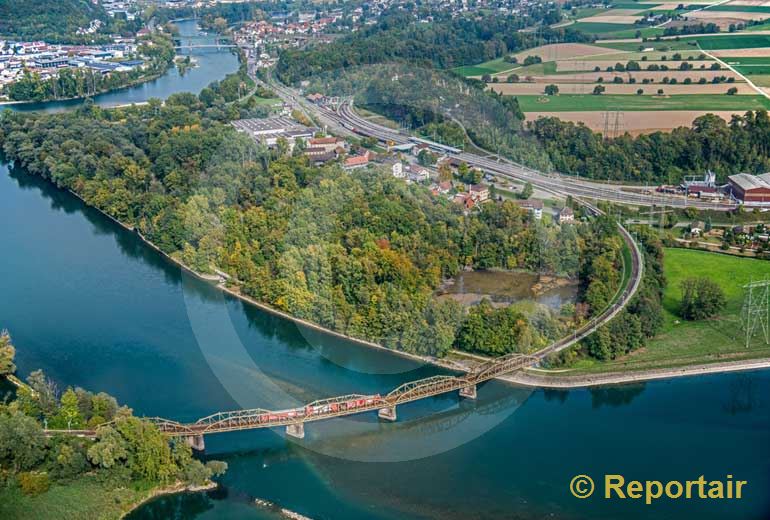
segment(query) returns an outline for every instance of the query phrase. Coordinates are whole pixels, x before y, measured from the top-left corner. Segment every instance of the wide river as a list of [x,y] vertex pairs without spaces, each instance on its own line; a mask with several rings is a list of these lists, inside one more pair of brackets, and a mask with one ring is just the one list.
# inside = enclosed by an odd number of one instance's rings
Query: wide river
[[[477,402],[446,396],[399,407],[397,423],[380,423],[373,414],[308,425],[304,441],[288,441],[280,431],[226,433],[207,438],[206,456],[228,461],[229,469],[218,492],[161,498],[134,512],[132,519],[199,518],[277,518],[274,509],[253,505],[257,497],[313,518],[338,519],[480,518],[557,519],[714,518],[768,519],[770,508],[770,371],[676,379],[639,385],[568,391],[528,390],[491,381],[480,388]],[[335,395],[384,393],[404,382],[438,374],[437,370],[385,353],[314,334],[223,295],[213,287],[183,274],[142,242],[72,196],[7,165],[0,165],[0,327],[10,329],[17,347],[20,376],[40,367],[60,385],[107,391],[140,414],[189,421],[218,411],[249,407],[283,407]],[[727,474],[749,482],[741,501],[663,500],[648,506],[640,501],[573,498],[567,487],[573,476],[584,473],[600,480],[605,473],[623,474],[627,480],[724,479]],[[196,90],[238,66],[230,54],[216,54],[182,79],[175,72],[139,89],[161,98],[180,90]],[[133,88],[98,101],[113,104],[145,100]]]

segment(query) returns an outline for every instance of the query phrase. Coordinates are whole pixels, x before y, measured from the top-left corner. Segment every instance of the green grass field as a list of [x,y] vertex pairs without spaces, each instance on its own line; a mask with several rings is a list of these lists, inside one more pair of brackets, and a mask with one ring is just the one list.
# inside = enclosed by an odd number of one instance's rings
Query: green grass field
[[759,31],[770,30],[770,21],[765,21],[760,24],[750,26],[744,29],[744,32],[750,32]]
[[770,14],[770,7],[760,6],[752,6],[730,5],[718,5],[707,8],[708,11],[735,12],[767,13]]
[[595,45],[611,49],[622,51],[638,52],[640,48],[652,48],[655,52],[687,51],[698,52],[697,46],[695,41],[673,40],[662,40],[660,41],[634,42],[605,42],[597,41]]
[[[668,282],[663,299],[665,322],[660,334],[649,342],[646,348],[619,360],[604,363],[582,362],[579,368],[591,371],[610,371],[624,369],[640,369],[764,357],[770,357],[770,348],[758,335],[746,349],[744,332],[740,324],[740,313],[744,295],[742,285],[767,275],[770,270],[770,262],[693,250],[666,248],[665,253],[664,268]],[[718,283],[725,293],[728,307],[715,319],[691,322],[684,321],[678,316],[681,293],[681,282],[687,277],[707,277]]]
[[[674,95],[666,97],[661,97],[654,95],[599,95],[562,94],[548,97],[547,102],[543,102],[544,96],[532,95],[521,95],[517,96],[521,109],[525,112],[603,111],[637,111],[660,110],[743,110],[770,109],[770,101],[762,96],[743,95],[739,96],[715,95]],[[638,85],[650,94],[655,93],[659,87],[665,89],[665,85]]]
[[595,22],[582,22],[580,21],[568,27],[590,34],[593,34],[605,36],[627,30],[635,30],[637,27],[632,24],[599,23]]
[[702,48],[706,50],[729,49],[757,48],[764,47],[770,47],[770,35],[757,35],[746,34],[742,35],[722,36],[704,36],[689,38],[683,37],[680,41],[685,42],[697,41]]
[[456,73],[465,77],[474,76],[480,76],[485,74],[489,74],[491,75],[518,67],[518,65],[506,62],[505,62],[502,57],[476,65],[457,67],[452,70]]
[[86,477],[67,485],[54,485],[47,492],[35,497],[28,497],[22,494],[18,488],[1,488],[0,493],[0,519],[28,519],[32,520],[59,519],[95,520],[118,519],[135,504],[149,494],[149,490],[123,489],[108,489],[93,478]]

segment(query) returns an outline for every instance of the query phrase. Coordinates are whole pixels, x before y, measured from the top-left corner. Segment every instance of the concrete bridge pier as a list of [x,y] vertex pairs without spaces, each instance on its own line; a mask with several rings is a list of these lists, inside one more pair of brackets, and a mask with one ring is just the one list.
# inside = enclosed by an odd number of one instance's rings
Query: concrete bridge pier
[[471,399],[477,399],[477,387],[475,384],[470,386],[461,388],[459,392],[460,397]]
[[299,439],[303,439],[305,436],[304,423],[299,423],[297,424],[291,424],[287,425],[286,430],[286,435]]
[[392,421],[397,421],[396,406],[390,406],[392,407],[387,407],[379,409],[378,413],[378,417],[385,420]]
[[190,435],[184,438],[186,442],[193,450],[200,451],[205,451],[205,444],[203,435]]

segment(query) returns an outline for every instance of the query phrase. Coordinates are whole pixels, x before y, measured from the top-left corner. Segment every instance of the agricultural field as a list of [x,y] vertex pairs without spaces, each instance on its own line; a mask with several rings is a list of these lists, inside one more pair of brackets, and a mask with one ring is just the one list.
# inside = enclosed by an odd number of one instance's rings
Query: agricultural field
[[476,65],[458,67],[452,70],[462,76],[469,77],[482,76],[487,74],[491,75],[514,68],[518,65],[506,62],[502,57]]
[[[664,260],[664,269],[668,283],[663,298],[665,324],[660,334],[649,342],[646,348],[620,359],[584,368],[591,370],[608,371],[622,369],[642,369],[656,367],[670,367],[688,364],[737,360],[770,356],[770,347],[757,336],[746,346],[745,335],[740,323],[740,315],[744,294],[743,285],[766,276],[770,268],[766,260],[751,259],[693,250],[666,248]],[[718,283],[725,293],[727,306],[716,319],[696,321],[685,321],[679,315],[682,281],[689,277],[706,277]]]
[[[695,119],[703,115],[703,111],[691,110],[671,110],[665,112],[665,117],[661,117],[661,111],[652,110],[634,112],[602,111],[583,112],[579,111],[526,112],[526,121],[532,121],[542,117],[555,117],[563,121],[583,124],[598,131],[603,131],[605,125],[614,132],[616,118],[619,128],[633,136],[652,133],[658,131],[667,132],[680,127],[690,127]],[[728,121],[735,115],[742,115],[745,110],[710,110],[710,112]]]
[[[489,88],[504,95],[516,96],[528,119],[560,113],[568,120],[581,121],[596,131],[604,131],[605,112],[634,112],[633,117],[626,117],[619,131],[628,131],[633,134],[673,128],[689,124],[700,115],[717,112],[728,121],[732,115],[751,110],[770,108],[770,99],[762,96],[755,87],[746,82],[744,76],[770,96],[770,35],[737,33],[687,36],[649,41],[623,41],[601,40],[592,45],[580,44],[547,45],[516,54],[518,64],[507,70],[490,74]],[[522,62],[528,56],[538,56],[542,62],[524,66]],[[549,96],[544,93],[551,84],[559,91]],[[712,58],[710,53],[734,68],[735,72]],[[600,94],[593,93],[599,84],[603,90]],[[621,12],[630,11],[624,7]]]
[[[581,95],[566,94],[555,96],[521,95],[516,97],[524,113],[535,112],[594,112],[617,111],[632,112],[641,111],[654,113],[664,111],[695,111],[703,113],[718,111],[744,111],[770,108],[770,100],[759,95],[749,96],[700,95],[666,95],[662,96],[652,95]],[[656,117],[667,119],[668,115],[658,113]],[[628,114],[626,118],[635,118],[637,114]]]

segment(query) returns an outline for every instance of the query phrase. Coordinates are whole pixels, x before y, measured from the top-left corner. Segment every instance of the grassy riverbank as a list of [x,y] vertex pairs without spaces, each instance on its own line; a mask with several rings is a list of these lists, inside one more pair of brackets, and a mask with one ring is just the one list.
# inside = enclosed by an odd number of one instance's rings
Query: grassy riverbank
[[[26,496],[16,487],[0,489],[0,518],[17,519],[58,519],[101,520],[122,518],[147,501],[158,496],[186,491],[188,487],[180,484],[172,486],[158,486],[140,482],[133,483],[131,487],[114,487],[98,480],[92,476],[85,476],[69,483],[53,485],[46,493],[33,497]],[[217,485],[212,484],[201,489],[209,489]]]
[[[574,375],[580,373],[594,373],[647,370],[741,360],[770,358],[770,348],[758,335],[746,346],[745,334],[740,322],[740,315],[744,294],[742,286],[752,279],[756,280],[766,275],[770,269],[770,264],[763,260],[737,257],[695,250],[668,248],[665,252],[664,268],[668,284],[663,296],[664,324],[659,334],[648,342],[647,346],[620,359],[604,362],[581,360],[571,370],[559,373],[563,375]],[[681,282],[687,277],[707,277],[719,284],[727,299],[727,306],[716,319],[696,321],[684,321],[679,315],[679,304],[681,296]]]

